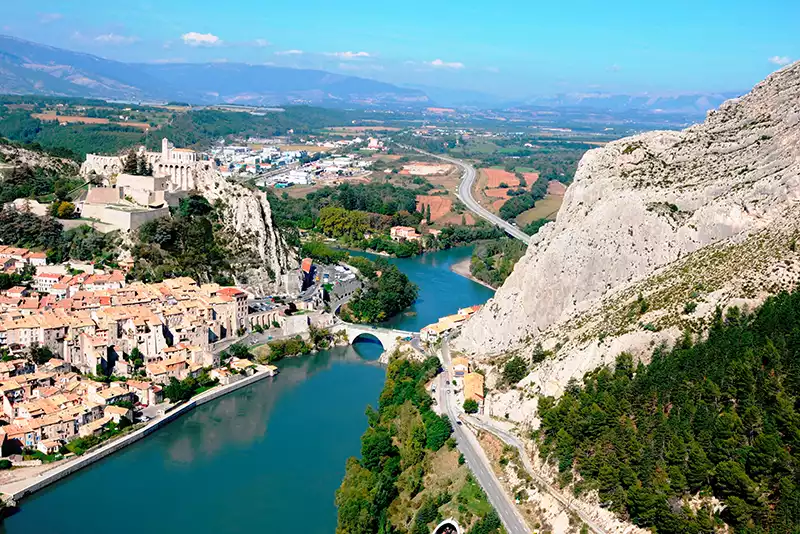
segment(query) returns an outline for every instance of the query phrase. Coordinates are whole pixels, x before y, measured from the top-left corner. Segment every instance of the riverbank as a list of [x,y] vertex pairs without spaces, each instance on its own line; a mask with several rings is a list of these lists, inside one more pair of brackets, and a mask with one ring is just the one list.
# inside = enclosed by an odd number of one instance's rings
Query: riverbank
[[470,271],[471,261],[471,257],[462,260],[458,262],[451,265],[450,270],[455,273],[494,291],[498,288],[493,287],[487,283],[478,279],[472,275]]
[[183,404],[166,413],[155,418],[142,427],[130,433],[115,439],[95,450],[70,460],[30,478],[6,485],[0,487],[0,491],[6,500],[10,499],[19,504],[20,500],[128,446],[147,436],[197,407],[244,387],[274,375],[273,371],[265,369],[239,381],[227,385],[215,387],[200,394]]
[[[360,453],[360,437],[367,425],[365,406],[376,406],[387,369],[377,363],[381,347],[373,343],[360,343],[278,362],[279,377],[258,382],[205,403],[148,436],[92,465],[23,499],[19,512],[7,518],[0,528],[2,534],[41,532],[76,534],[109,531],[109,517],[130,517],[131,500],[120,498],[120,492],[132,487],[147,494],[141,504],[147,512],[135,514],[135,521],[116,521],[112,529],[117,534],[159,533],[188,530],[195,534],[239,534],[244,531],[289,534],[297,531],[297,517],[302,517],[305,534],[332,534],[337,524],[333,495],[342,482],[346,458]],[[93,505],[102,514],[74,514],[75,495],[91,495]],[[197,514],[183,513],[187,510],[203,510]]]

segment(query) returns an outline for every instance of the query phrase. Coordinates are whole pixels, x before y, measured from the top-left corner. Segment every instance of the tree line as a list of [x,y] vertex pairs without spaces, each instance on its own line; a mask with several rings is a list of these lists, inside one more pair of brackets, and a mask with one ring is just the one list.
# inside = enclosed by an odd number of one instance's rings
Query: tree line
[[358,268],[366,280],[366,287],[358,292],[353,299],[342,308],[341,317],[346,321],[360,323],[375,323],[385,321],[398,314],[413,304],[417,297],[419,288],[396,266],[384,258],[379,258],[372,262],[364,258],[359,259],[353,258],[354,266]]
[[[446,417],[435,414],[431,409],[431,400],[424,385],[440,371],[437,358],[430,358],[423,363],[411,362],[405,359],[395,358],[389,364],[385,385],[379,399],[378,411],[367,407],[368,428],[361,439],[361,459],[350,458],[347,463],[346,473],[341,486],[336,493],[336,504],[338,508],[337,534],[394,533],[404,531],[403,525],[392,525],[388,512],[390,505],[403,491],[412,497],[421,492],[426,468],[425,458],[445,445],[452,432],[451,424]],[[430,514],[419,509],[424,519],[423,527],[436,519],[436,505]]]
[[62,223],[51,217],[40,217],[25,211],[6,209],[0,211],[0,244],[46,251],[49,263],[59,263],[68,259],[84,261],[94,261],[101,265],[116,266],[117,255],[116,250],[119,239],[119,232],[100,233],[85,224],[65,232]]
[[[586,375],[582,386],[572,381],[561,399],[544,398],[539,401],[541,455],[557,463],[563,484],[580,475],[575,491],[597,490],[602,504],[637,525],[664,533],[712,533],[725,524],[740,533],[786,533],[800,530],[800,309],[800,291],[769,298],[756,312],[747,315],[732,307],[725,315],[718,308],[707,339],[696,343],[688,333],[671,349],[657,348],[649,364],[635,363],[629,354],[619,355],[614,369],[601,368]],[[689,506],[689,499],[698,494],[719,498],[725,506],[716,512],[707,501],[700,506]]]

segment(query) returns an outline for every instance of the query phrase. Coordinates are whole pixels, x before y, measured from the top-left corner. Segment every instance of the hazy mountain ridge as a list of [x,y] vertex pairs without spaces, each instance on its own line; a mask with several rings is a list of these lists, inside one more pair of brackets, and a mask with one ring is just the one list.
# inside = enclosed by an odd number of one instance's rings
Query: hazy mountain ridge
[[125,63],[35,43],[8,36],[0,36],[0,93],[90,97],[123,100],[182,100],[197,104],[232,103],[263,105],[294,103],[325,104],[392,104],[407,105],[426,104],[428,99],[424,92],[373,80],[316,70],[227,63],[143,64]]
[[552,108],[569,108],[613,112],[638,111],[646,111],[652,113],[677,114],[684,114],[702,116],[708,111],[718,108],[722,103],[729,99],[741,96],[740,92],[700,92],[680,94],[643,94],[577,93],[561,94],[550,97],[535,97],[527,100],[519,107],[536,106]]

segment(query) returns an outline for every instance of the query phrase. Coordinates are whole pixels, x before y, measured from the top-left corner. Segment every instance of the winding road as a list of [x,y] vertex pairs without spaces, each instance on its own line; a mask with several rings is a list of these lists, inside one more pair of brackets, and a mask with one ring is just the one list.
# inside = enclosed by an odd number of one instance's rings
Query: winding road
[[455,165],[462,169],[463,173],[462,178],[457,190],[457,196],[467,207],[471,211],[480,217],[501,228],[513,237],[522,241],[527,244],[530,243],[530,236],[525,233],[520,229],[492,213],[477,202],[472,195],[472,187],[477,176],[477,171],[473,166],[466,162],[452,157],[429,153],[418,149],[414,149],[421,153],[447,162]]
[[547,480],[539,474],[532,464],[525,447],[522,441],[516,436],[491,424],[492,423],[472,416],[464,416],[469,424],[489,432],[495,435],[505,443],[517,449],[521,460],[526,471],[544,487],[551,496],[567,509],[578,515],[591,531],[597,534],[607,534],[606,530],[588,515],[579,509],[573,506],[569,497],[566,497]]
[[474,434],[464,426],[456,423],[459,419],[458,407],[454,405],[457,397],[451,392],[450,363],[448,340],[444,339],[441,351],[444,371],[438,375],[438,394],[440,404],[453,424],[454,434],[458,448],[464,456],[466,463],[485,492],[490,502],[497,512],[508,534],[530,534],[530,530],[512,500],[503,488],[493,470],[490,462]]

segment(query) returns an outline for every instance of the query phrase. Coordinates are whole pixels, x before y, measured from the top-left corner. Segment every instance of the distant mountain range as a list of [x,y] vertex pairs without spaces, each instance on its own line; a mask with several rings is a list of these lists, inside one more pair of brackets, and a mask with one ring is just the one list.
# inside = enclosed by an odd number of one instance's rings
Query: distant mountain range
[[368,79],[323,71],[236,63],[183,63],[179,64],[125,63],[0,35],[0,93],[87,97],[115,100],[146,101],[181,101],[197,104],[235,103],[245,105],[311,104],[332,107],[425,107],[430,105],[491,109],[567,109],[579,112],[666,114],[699,117],[739,93],[707,93],[668,95],[637,95],[590,93],[576,93],[512,100],[477,91],[408,84],[400,86]]
[[139,64],[125,63],[0,35],[0,93],[87,97],[115,100],[150,101],[185,101],[195,104],[236,103],[246,105],[273,105],[300,103],[334,106],[344,105],[385,106],[417,106],[429,104],[429,99],[423,91],[362,78],[315,70],[229,63]]
[[563,108],[580,109],[616,113],[634,111],[641,111],[659,114],[703,115],[709,110],[718,108],[720,104],[729,99],[741,96],[741,92],[726,92],[724,93],[692,93],[669,95],[648,94],[636,95],[597,93],[578,93],[562,94],[550,97],[536,97],[526,100],[521,106],[530,106],[546,108]]

